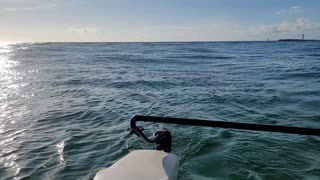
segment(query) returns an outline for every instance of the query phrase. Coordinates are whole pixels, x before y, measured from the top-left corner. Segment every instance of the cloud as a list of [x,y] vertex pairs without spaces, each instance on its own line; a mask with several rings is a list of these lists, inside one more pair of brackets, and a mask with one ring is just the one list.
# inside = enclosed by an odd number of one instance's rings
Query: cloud
[[56,4],[42,4],[44,5],[32,6],[34,7],[29,6],[25,7],[13,7],[5,8],[2,10],[11,12],[20,11],[32,11],[36,10],[43,9],[53,8],[57,6]]
[[292,32],[301,31],[316,30],[314,31],[320,30],[320,24],[315,22],[313,22],[307,19],[302,18],[298,18],[294,21],[290,21],[292,22],[286,21],[284,21],[278,24],[268,25],[264,25],[258,26],[256,29],[255,27],[253,33],[281,33]]
[[301,10],[302,8],[300,6],[296,5],[285,9],[281,9],[275,13],[278,15],[290,15],[299,13],[303,10]]
[[[131,39],[135,37],[134,41],[224,41],[259,40],[266,40],[268,37],[272,40],[276,40],[284,38],[299,38],[303,32],[306,36],[306,39],[320,39],[320,22],[316,22],[303,18],[298,18],[292,21],[284,21],[272,24],[259,24],[245,25],[232,22],[219,22],[215,21],[200,23],[177,26],[170,26],[150,27],[143,29],[135,30],[137,29],[130,29],[134,32],[139,32],[135,34],[127,32],[123,33],[128,36],[122,36],[118,34],[113,34],[111,40],[118,40],[122,38],[127,39]],[[109,30],[105,30],[108,34]]]
[[239,40],[244,39],[241,35],[242,31],[239,31],[239,25],[225,22],[218,22],[218,20],[207,22],[199,22],[187,24],[166,25],[144,26],[143,27],[139,26],[122,27],[121,29],[114,29],[110,26],[104,28],[105,35],[106,41],[144,41],[210,41]]
[[280,23],[276,24],[266,25],[261,25],[250,27],[248,30],[248,34],[253,34],[251,35],[260,37],[264,36],[267,36],[277,38],[287,38],[296,37],[301,34],[303,33],[307,34],[311,38],[319,38],[320,36],[320,23],[318,22],[314,22],[310,20],[303,18],[297,18],[296,20],[292,21],[284,21]]
[[72,33],[82,34],[95,33],[103,33],[103,32],[100,28],[92,27],[70,27],[72,28],[67,28],[67,32],[68,31]]
[[65,41],[103,41],[106,39],[104,30],[98,27],[70,27],[60,34],[63,34],[64,40]]
[[6,0],[2,0],[4,1],[0,1],[0,7],[2,7],[0,10],[8,12],[27,11],[32,11],[36,10],[53,8],[57,6],[56,1],[57,0],[42,0],[44,1],[36,0],[23,1],[21,0],[12,0],[10,1]]

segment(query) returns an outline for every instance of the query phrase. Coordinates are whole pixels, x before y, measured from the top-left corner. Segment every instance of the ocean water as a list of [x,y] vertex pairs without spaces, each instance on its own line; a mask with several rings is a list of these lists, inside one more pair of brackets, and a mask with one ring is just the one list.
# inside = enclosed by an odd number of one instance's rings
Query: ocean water
[[[22,43],[0,44],[0,179],[92,179],[97,171],[112,164],[131,151],[137,149],[152,149],[153,145],[146,144],[134,135],[129,136],[129,120],[135,114],[205,119],[320,128],[320,42],[215,42],[193,43]],[[181,163],[179,180],[197,179],[201,180],[216,179],[277,179],[281,180],[301,179],[320,180],[320,137],[209,128],[169,125],[145,124],[146,133],[150,135],[158,128],[163,126],[171,131],[173,138],[173,152],[179,156]]]

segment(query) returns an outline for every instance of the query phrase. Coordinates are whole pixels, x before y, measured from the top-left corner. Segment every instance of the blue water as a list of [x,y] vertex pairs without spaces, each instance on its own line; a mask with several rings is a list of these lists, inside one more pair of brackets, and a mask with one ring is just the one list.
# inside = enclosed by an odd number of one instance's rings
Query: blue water
[[[0,179],[92,179],[97,171],[112,164],[132,150],[153,147],[144,143],[135,136],[129,136],[129,120],[135,114],[207,119],[320,128],[320,42],[213,42],[211,43],[42,43],[0,44]],[[280,179],[320,179],[320,141],[319,137],[254,132],[170,125],[162,125],[171,131],[173,136],[173,152],[181,157],[180,180],[191,179]],[[147,123],[144,127],[149,135],[160,126]]]

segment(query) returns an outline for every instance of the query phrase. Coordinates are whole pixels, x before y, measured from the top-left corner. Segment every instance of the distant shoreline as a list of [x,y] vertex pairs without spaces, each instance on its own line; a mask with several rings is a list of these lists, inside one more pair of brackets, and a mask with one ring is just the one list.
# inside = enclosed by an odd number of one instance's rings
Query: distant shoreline
[[320,40],[316,40],[312,39],[308,40],[294,39],[280,39],[277,41],[300,41],[298,42],[307,41],[320,41]]
[[[241,43],[246,42],[250,43],[259,42],[308,42],[310,41],[315,42],[320,41],[320,39],[303,40],[299,39],[281,39],[277,40],[268,40],[270,41],[264,40],[255,40],[249,41],[251,40],[237,41],[127,41],[129,42],[122,41],[116,42],[118,41],[95,41],[88,41],[80,42],[82,41],[67,42],[69,41],[64,42],[60,41],[54,42],[55,41],[49,42],[4,42],[2,43],[15,44],[20,44],[27,43],[36,44],[55,43]],[[1,44],[1,40],[0,42]]]

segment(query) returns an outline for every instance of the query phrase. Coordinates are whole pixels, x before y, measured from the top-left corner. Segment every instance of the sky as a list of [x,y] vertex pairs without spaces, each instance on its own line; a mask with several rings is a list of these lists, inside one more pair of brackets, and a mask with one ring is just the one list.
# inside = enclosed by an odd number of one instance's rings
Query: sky
[[117,42],[126,42],[167,41],[243,41],[264,40],[268,39],[275,40],[282,38],[300,38],[303,32],[306,39],[320,39],[320,0],[0,0],[0,42]]

